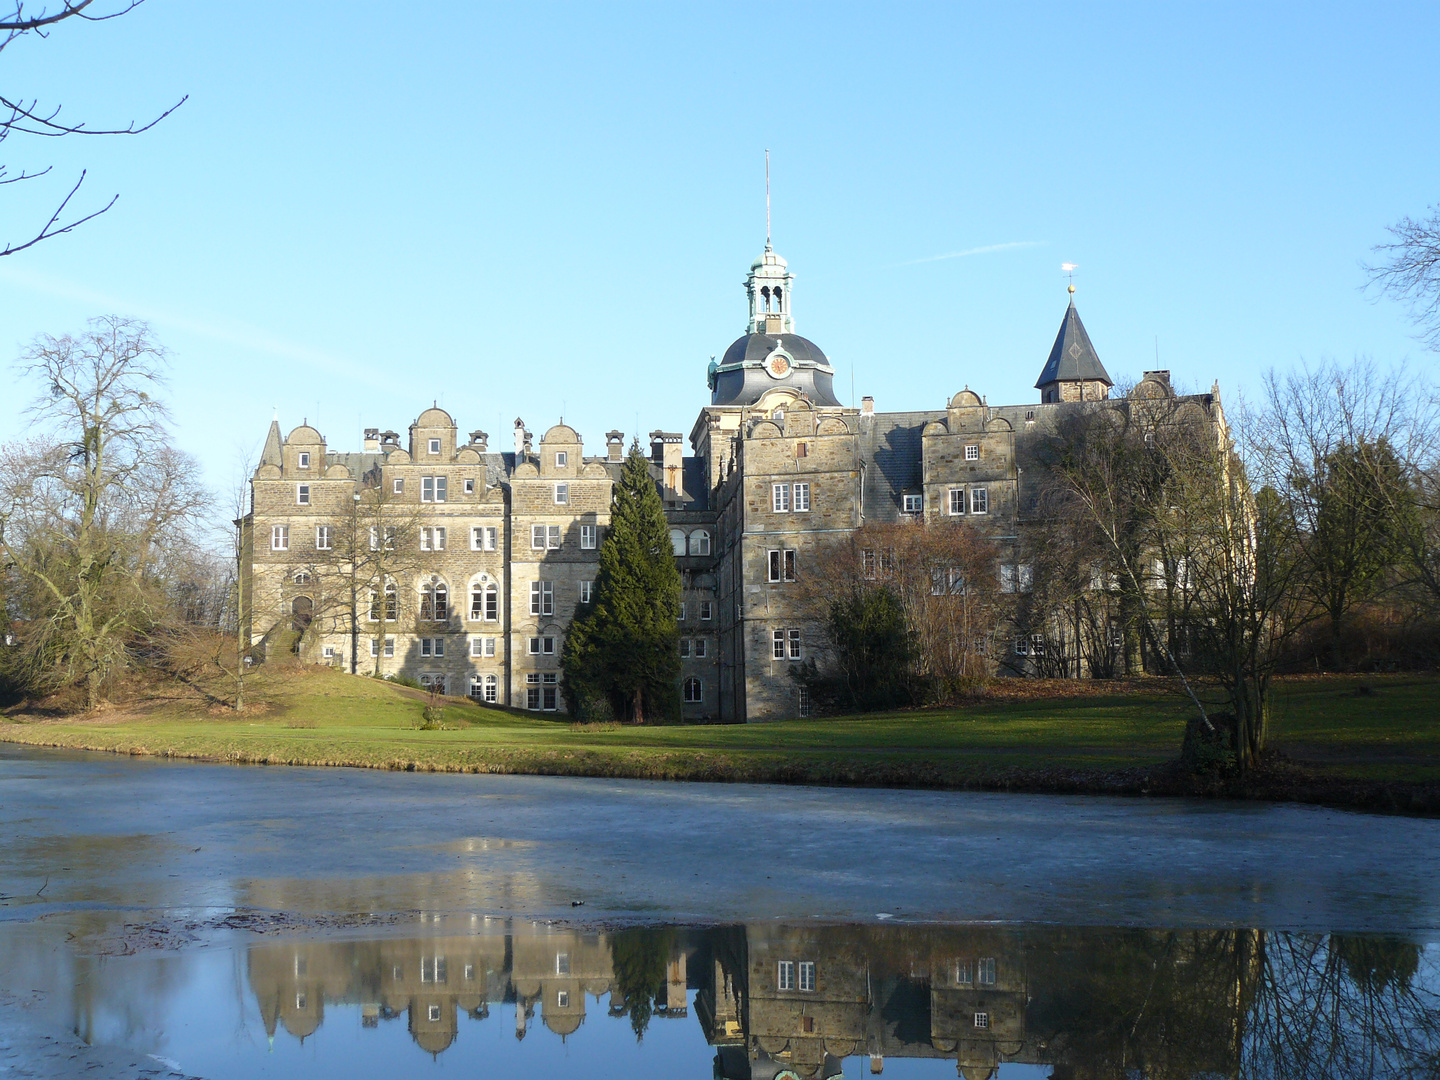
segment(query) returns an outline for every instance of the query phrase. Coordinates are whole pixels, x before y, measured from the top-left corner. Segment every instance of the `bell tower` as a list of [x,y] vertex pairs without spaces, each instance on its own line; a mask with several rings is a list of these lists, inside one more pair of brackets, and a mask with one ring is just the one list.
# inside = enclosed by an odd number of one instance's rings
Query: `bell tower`
[[749,303],[749,319],[747,333],[789,334],[794,333],[792,313],[792,290],[794,275],[790,273],[785,259],[775,252],[767,240],[764,252],[753,262],[745,282]]

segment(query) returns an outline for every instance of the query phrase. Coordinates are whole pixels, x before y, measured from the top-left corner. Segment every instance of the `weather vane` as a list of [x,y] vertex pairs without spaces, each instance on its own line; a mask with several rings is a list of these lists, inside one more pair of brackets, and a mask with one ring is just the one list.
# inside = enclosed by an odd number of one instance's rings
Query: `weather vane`
[[1078,264],[1070,263],[1066,262],[1061,265],[1062,272],[1066,274],[1069,281],[1067,288],[1068,293],[1073,295],[1075,291],[1073,280],[1073,272],[1078,268]]

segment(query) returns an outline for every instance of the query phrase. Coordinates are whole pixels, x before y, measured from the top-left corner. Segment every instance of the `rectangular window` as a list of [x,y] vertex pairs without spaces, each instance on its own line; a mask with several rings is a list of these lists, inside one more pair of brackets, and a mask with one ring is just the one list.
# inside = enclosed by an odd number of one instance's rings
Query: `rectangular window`
[[796,512],[807,512],[810,508],[810,483],[795,483],[793,487],[793,507]]
[[689,678],[683,682],[683,699],[685,703],[703,703],[703,685],[699,679]]
[[686,604],[682,599],[677,606],[677,622],[684,622],[686,618]]
[[430,438],[428,441],[428,454],[439,454],[441,451],[441,440],[437,438]]
[[547,545],[550,550],[558,550],[561,546],[561,526],[557,525],[549,525],[547,532]]
[[815,962],[800,962],[798,966],[799,980],[798,987],[801,992],[813,992],[815,988]]
[[310,493],[310,484],[299,484],[297,487],[297,505],[310,505],[311,500]]
[[568,464],[568,452],[564,451],[557,451],[555,454],[555,466],[558,468],[565,468]]
[[332,546],[332,532],[330,526],[317,526],[315,545],[318,550],[330,550]]
[[790,961],[779,961],[777,975],[777,990],[794,990],[794,963]]
[[447,477],[440,476],[438,477],[422,477],[421,502],[445,503],[447,499]]
[[1005,593],[1012,593],[1016,592],[1016,568],[1015,564],[1000,564],[1000,579],[1001,591]]
[[703,621],[710,621],[712,618],[713,605],[711,601],[705,600],[699,602],[699,618]]
[[1116,623],[1112,623],[1109,628],[1109,644],[1112,649],[1121,649],[1124,645],[1124,634],[1123,625]]
[[783,660],[785,657],[785,630],[774,630],[772,637],[772,660]]
[[996,959],[992,957],[979,959],[977,966],[977,984],[983,986],[994,986],[996,982]]
[[553,583],[548,581],[537,581],[530,584],[530,615],[552,616],[554,612],[554,602]]
[[483,647],[484,639],[477,637],[472,637],[470,640],[470,657],[477,658],[484,656]]
[[271,541],[271,550],[288,550],[289,542],[289,531],[288,526],[280,525],[272,526]]
[[931,581],[930,594],[934,596],[940,596],[945,594],[946,588],[946,570],[942,567],[940,568],[933,568],[931,571]]
[[495,527],[472,526],[470,530],[470,542],[471,550],[477,551],[488,550],[495,550]]
[[974,1015],[974,1027],[978,1029],[987,1029],[989,1026],[989,1020],[988,1013],[984,1012],[976,1012]]
[[592,550],[596,548],[597,528],[595,525],[583,524],[580,527],[580,547],[584,550]]
[[707,651],[707,641],[703,639],[695,639],[693,643],[693,655],[697,658],[705,658]]
[[554,502],[561,505],[568,504],[568,483],[558,483],[554,485]]
[[579,584],[579,603],[590,603],[593,598],[593,581],[581,581]]
[[777,549],[768,551],[768,581],[773,582],[792,582],[796,580],[796,560],[797,552],[793,549]]
[[298,455],[298,467],[302,469],[308,469],[310,466],[310,452],[300,452]]
[[863,549],[861,553],[861,567],[863,577],[869,580],[874,580],[876,576],[876,552],[872,549]]
[[542,706],[544,711],[557,711],[558,707],[558,688],[554,686],[545,686],[543,689],[543,704]]
[[395,638],[391,637],[384,638],[384,656],[388,658],[393,658],[395,654]]
[[532,525],[531,530],[531,550],[543,550],[545,546],[545,525]]
[[466,478],[464,481],[464,494],[474,494],[476,481],[472,478]]
[[798,708],[797,706],[798,715],[802,717],[807,717],[811,715],[812,709],[810,690],[808,686],[799,686],[797,690]]
[[966,986],[973,985],[973,970],[969,960],[961,960],[956,962],[956,983],[961,986]]
[[796,454],[797,458],[804,458],[808,456],[808,445],[804,442],[798,442],[796,448]]
[[443,657],[445,654],[445,642],[443,638],[435,638],[433,641],[433,655],[436,657]]
[[682,659],[691,657],[691,640],[683,638],[679,640],[679,654]]
[[905,494],[903,497],[903,509],[905,513],[916,514],[921,513],[923,509],[923,496],[919,494]]
[[404,482],[403,478],[395,478],[392,482],[392,490],[394,494],[402,494],[404,490]]
[[972,487],[970,491],[970,514],[988,514],[988,489],[984,487]]
[[1033,565],[1027,564],[1021,564],[1017,566],[1017,580],[1019,591],[1024,592],[1030,592],[1033,588],[1034,578]]
[[446,527],[423,527],[420,531],[420,550],[425,551],[444,551],[446,547]]
[[431,648],[431,638],[422,638],[420,642],[420,655],[423,657],[429,657],[432,655]]
[[1023,635],[1017,635],[1015,639],[1015,655],[1020,656],[1024,656],[1028,655],[1028,639]]
[[949,514],[953,516],[963,515],[965,509],[964,488],[952,488],[948,490],[949,510]]
[[790,486],[786,484],[773,484],[772,489],[772,511],[777,512],[788,512],[790,508]]
[[788,630],[789,659],[794,660],[798,660],[802,658],[801,642],[801,630],[797,628]]
[[967,445],[965,448],[965,461],[975,461],[979,460],[980,454],[980,449],[978,445]]
[[1043,634],[1032,634],[1030,637],[1030,649],[1031,655],[1040,657],[1045,655],[1045,643]]
[[553,636],[539,636],[529,638],[527,651],[529,655],[554,655],[556,640]]
[[434,477],[434,488],[435,494],[434,501],[437,503],[443,503],[447,501],[447,478],[443,476]]
[[379,640],[371,638],[370,643],[370,655],[372,658],[379,656]]

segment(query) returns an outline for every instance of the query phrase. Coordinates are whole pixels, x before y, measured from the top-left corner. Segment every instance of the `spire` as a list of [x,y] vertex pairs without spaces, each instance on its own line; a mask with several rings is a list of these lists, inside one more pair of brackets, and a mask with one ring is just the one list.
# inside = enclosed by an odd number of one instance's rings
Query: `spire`
[[268,464],[283,468],[282,441],[281,433],[277,418],[272,420],[265,442],[259,464],[264,465]]
[[1074,301],[1074,287],[1072,283],[1068,288],[1070,295],[1069,305],[1047,361],[1035,385],[1042,390],[1042,400],[1050,401],[1069,400],[1070,396],[1062,391],[1060,384],[1075,384],[1075,401],[1083,397],[1078,392],[1086,382],[1100,382],[1107,390],[1113,383],[1100,360],[1079,317]]

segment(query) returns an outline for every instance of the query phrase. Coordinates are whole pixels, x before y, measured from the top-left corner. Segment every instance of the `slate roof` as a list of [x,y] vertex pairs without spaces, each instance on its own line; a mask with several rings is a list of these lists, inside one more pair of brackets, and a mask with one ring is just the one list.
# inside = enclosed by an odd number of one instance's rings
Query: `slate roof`
[[922,456],[921,433],[926,423],[945,417],[942,411],[882,413],[859,417],[858,438],[859,454],[864,467],[862,494],[865,521],[895,522],[903,519],[903,493],[922,493]]
[[1048,359],[1035,385],[1038,389],[1052,382],[1089,380],[1102,382],[1107,386],[1114,385],[1098,357],[1078,314],[1072,297]]

